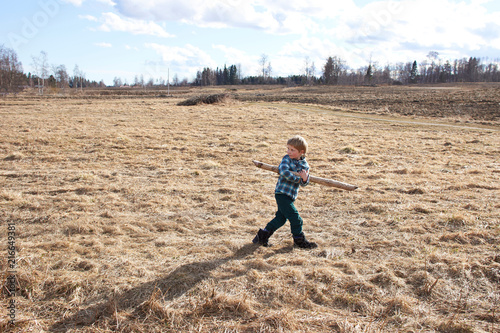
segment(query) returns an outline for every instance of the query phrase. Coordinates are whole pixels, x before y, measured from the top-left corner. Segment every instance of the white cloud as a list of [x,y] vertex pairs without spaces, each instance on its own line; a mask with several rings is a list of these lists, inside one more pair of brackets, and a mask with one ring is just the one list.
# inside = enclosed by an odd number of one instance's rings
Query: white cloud
[[105,42],[101,42],[99,43],[95,43],[96,46],[104,48],[111,48],[112,46],[112,44],[110,43]]
[[125,45],[125,49],[130,50],[139,51],[139,48],[128,45]]
[[80,6],[87,0],[61,0],[64,2],[72,4],[76,6]]
[[314,27],[314,17],[324,18],[337,16],[348,8],[354,8],[352,0],[346,1],[341,5],[321,0],[315,0],[307,2],[297,0],[276,2],[257,0],[221,0],[217,1],[195,0],[188,1],[160,0],[146,0],[141,2],[134,0],[116,0],[116,8],[124,15],[131,17],[175,21],[191,24],[203,27],[224,28],[229,27],[248,28],[270,33],[301,33]]
[[[500,49],[500,12],[485,9],[495,2],[488,0],[383,0],[363,1],[347,0],[342,2],[318,0],[192,0],[188,1],[170,0],[93,0],[104,2],[114,7],[115,12],[103,13],[101,17],[85,16],[80,18],[100,22],[99,29],[103,31],[118,31],[162,37],[173,37],[164,28],[166,22],[174,22],[168,26],[190,29],[187,25],[225,29],[224,33],[231,38],[232,28],[246,29],[245,36],[258,36],[248,40],[248,44],[259,45],[259,38],[266,38],[261,33],[289,35],[279,51],[272,54],[261,47],[257,47],[255,53],[242,51],[236,47],[247,50],[236,35],[234,43],[230,40],[223,45],[212,45],[212,50],[203,50],[198,47],[198,37],[192,34],[188,44],[182,47],[148,44],[148,48],[153,49],[162,56],[162,61],[184,69],[191,74],[204,67],[216,67],[225,64],[241,64],[247,75],[254,75],[258,69],[258,61],[261,53],[268,53],[275,75],[295,74],[300,71],[306,57],[315,62],[318,72],[328,56],[339,56],[354,68],[367,65],[370,59],[381,64],[422,60],[429,51],[437,51],[443,56],[466,56],[475,50],[493,52]],[[223,60],[214,61],[215,54],[223,54]],[[76,5],[86,0],[65,0]],[[290,35],[298,38],[290,43]]]
[[94,17],[96,16],[88,15],[78,15],[78,18],[87,20],[89,21],[98,22],[98,18]]
[[[188,74],[194,77],[197,71],[205,67],[215,68],[217,65],[210,55],[201,49],[192,45],[188,44],[183,47],[174,46],[170,46],[154,43],[146,43],[145,46],[157,52],[161,58],[161,63],[155,65],[159,67],[167,67],[171,69],[170,72],[172,73],[176,72],[181,73]],[[152,62],[149,67],[153,67]]]
[[498,39],[494,39],[491,43],[491,46],[497,49],[500,49],[500,38],[496,38]]
[[114,0],[118,11],[127,17],[165,21],[175,21],[203,27],[224,28],[230,27],[245,28],[268,33],[310,35],[322,32],[331,32],[329,38],[354,43],[374,44],[387,41],[411,43],[423,47],[441,46],[446,47],[459,47],[476,49],[486,45],[494,39],[482,39],[474,30],[479,29],[487,22],[498,22],[498,14],[488,13],[484,6],[491,0],[474,0],[467,2],[452,0],[405,0],[399,1],[389,0],[371,1],[362,6],[357,6],[355,1],[293,0],[192,0],[188,1],[168,0]]
[[[80,7],[86,0],[58,0],[63,2],[72,4],[78,7]],[[112,0],[95,0],[96,1],[110,6],[114,6],[117,4]]]
[[[490,16],[483,7],[474,4],[458,3],[454,3],[444,0],[427,0],[422,4],[414,0],[407,2],[407,10],[404,11],[405,19],[404,24],[399,24],[394,27],[402,29],[400,39],[412,40],[421,45],[442,45],[446,48],[476,48],[482,45],[486,45],[489,42],[475,31],[479,29],[489,22],[493,23],[493,17]],[[420,5],[434,6],[435,11],[424,11]],[[423,14],[423,21],[416,18]],[[496,25],[499,26],[497,21]]]
[[123,18],[111,12],[107,12],[102,14],[100,21],[102,24],[98,29],[105,32],[114,31],[118,31],[127,32],[131,33],[135,35],[149,35],[166,38],[174,36],[166,32],[162,27],[155,23],[142,20],[127,18]]
[[303,1],[305,0],[279,0],[275,1],[263,0],[254,0],[250,2],[257,6],[259,5],[274,13],[281,13],[285,15],[296,14],[300,14],[305,17],[321,19],[330,18],[337,18],[357,10],[358,8],[353,0],[335,1],[313,0]]
[[494,0],[471,0],[471,3],[477,5],[481,5],[489,3],[493,1]]
[[[381,64],[425,58],[426,54],[431,50],[437,51],[442,55],[458,55],[463,56],[472,52],[494,47],[494,39],[499,35],[493,31],[500,32],[500,13],[489,13],[482,5],[484,1],[462,2],[447,0],[404,0],[399,2],[383,1],[373,1],[352,15],[342,18],[342,22],[329,31],[331,35],[343,36],[344,48],[355,58],[366,63],[371,57],[378,60]],[[347,59],[350,64],[354,62]]]
[[239,62],[245,58],[249,56],[243,51],[235,48],[223,45],[212,45],[213,50],[214,49],[219,50],[224,53],[224,57],[227,63],[231,64],[235,64]]
[[473,49],[488,43],[473,30],[480,28],[485,23],[487,16],[484,8],[474,4],[456,3],[445,0],[409,0],[402,3],[403,9],[400,16],[396,18],[388,25],[388,29],[396,36],[398,41],[409,41],[425,47],[441,46],[443,48],[468,48]]
[[97,0],[99,2],[110,6],[114,6],[117,4],[112,0]]
[[260,55],[249,54],[241,50],[237,49],[233,47],[222,45],[212,45],[213,49],[223,52],[224,56],[224,63],[229,66],[232,65],[241,65],[242,75],[247,76],[255,75],[260,72],[258,61],[260,57]]

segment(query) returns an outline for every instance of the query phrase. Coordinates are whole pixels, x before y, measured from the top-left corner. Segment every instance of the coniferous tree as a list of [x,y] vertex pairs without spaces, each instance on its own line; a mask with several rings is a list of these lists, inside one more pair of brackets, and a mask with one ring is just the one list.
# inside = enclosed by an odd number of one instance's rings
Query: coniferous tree
[[417,83],[418,77],[418,65],[416,59],[413,63],[412,67],[410,72],[409,83],[413,84]]
[[236,65],[231,65],[229,68],[229,84],[234,85],[238,83],[238,73]]
[[372,63],[370,63],[367,69],[365,76],[365,82],[369,84],[372,82],[373,76],[373,68],[371,64]]
[[330,56],[327,60],[326,64],[324,65],[323,74],[323,79],[325,84],[329,85],[334,83],[333,68],[333,58],[331,57]]
[[226,65],[224,65],[223,74],[222,84],[225,85],[229,84],[230,79],[229,70],[228,70]]
[[345,65],[344,61],[340,58],[335,56],[336,57],[328,57],[327,61],[323,68],[323,80],[325,84],[329,85],[338,84],[341,76],[345,69]]

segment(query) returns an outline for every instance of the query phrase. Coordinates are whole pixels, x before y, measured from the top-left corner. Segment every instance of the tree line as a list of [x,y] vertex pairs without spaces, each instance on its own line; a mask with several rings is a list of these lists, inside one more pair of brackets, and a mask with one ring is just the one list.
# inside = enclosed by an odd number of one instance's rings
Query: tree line
[[371,62],[366,66],[356,69],[351,68],[346,61],[337,56],[329,56],[317,76],[315,62],[311,63],[308,57],[305,58],[302,73],[285,77],[271,75],[272,67],[266,55],[262,55],[259,63],[262,67],[262,71],[259,75],[242,77],[241,72],[241,66],[232,65],[227,68],[226,64],[223,69],[215,69],[205,68],[197,73],[196,79],[191,84],[197,86],[248,84],[273,84],[293,86],[304,85],[398,85],[475,82],[500,82],[499,60],[492,62],[476,57],[457,59],[452,61],[439,59],[439,52],[431,51],[424,60],[419,63],[415,60],[411,62],[381,65],[376,62]]
[[430,52],[426,59],[419,63],[416,61],[404,63],[398,63],[394,65],[389,64],[381,66],[376,63],[371,63],[367,66],[356,70],[348,68],[344,60],[337,57],[329,57],[324,67],[323,74],[319,79],[320,83],[327,84],[354,85],[365,84],[399,84],[403,85],[412,84],[425,84],[448,83],[471,82],[500,82],[500,73],[498,61],[494,62],[483,62],[482,58],[472,57],[453,60],[440,60],[438,52]]
[[[186,78],[180,82],[176,74],[171,82],[166,83],[164,79],[150,79],[145,83],[143,76],[136,76],[132,86],[149,87],[171,84],[175,86],[188,85],[196,86],[277,84],[290,86],[305,85],[398,85],[473,82],[500,82],[499,61],[489,62],[484,59],[473,57],[458,59],[452,61],[439,59],[439,52],[431,51],[423,61],[381,65],[370,61],[368,65],[360,68],[354,69],[349,66],[346,61],[336,55],[328,57],[318,74],[315,64],[306,57],[304,61],[304,65],[299,74],[286,76],[272,76],[272,66],[267,55],[262,55],[259,61],[261,69],[257,75],[251,76],[243,76],[241,65],[232,65],[214,69],[206,67],[199,71],[191,83]],[[81,89],[91,87],[106,87],[103,81],[98,82],[85,79],[85,73],[76,65],[71,76],[64,65],[49,65],[47,58],[47,54],[43,51],[37,56],[32,57],[34,73],[24,73],[22,65],[14,50],[0,46],[0,94],[20,92],[27,87],[37,88],[39,93],[43,94],[45,89],[50,88],[65,90],[70,89]],[[125,85],[120,78],[116,77],[113,81],[113,86],[117,87]]]
[[11,93],[16,93],[21,91],[28,87],[36,88],[41,95],[47,89],[59,89],[64,90],[73,88],[76,89],[81,89],[89,87],[106,87],[103,81],[98,82],[86,79],[84,72],[79,69],[78,65],[74,65],[73,76],[69,74],[65,65],[50,65],[48,61],[47,54],[43,51],[37,56],[32,57],[34,72],[24,73],[22,64],[18,59],[17,54],[13,50],[0,45],[0,94]]

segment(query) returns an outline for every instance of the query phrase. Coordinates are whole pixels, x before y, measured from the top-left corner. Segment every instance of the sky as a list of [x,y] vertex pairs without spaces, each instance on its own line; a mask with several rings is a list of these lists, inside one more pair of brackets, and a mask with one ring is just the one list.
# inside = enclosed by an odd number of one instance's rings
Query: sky
[[320,75],[328,57],[338,56],[354,69],[366,66],[371,62],[380,66],[402,62],[424,62],[431,51],[437,52],[442,61],[473,57],[487,58],[491,62],[500,60],[500,0],[406,0],[398,1],[352,0],[333,1],[317,0],[94,0],[33,0],[11,1],[3,0],[0,6],[0,45],[15,51],[26,73],[34,71],[33,60],[45,51],[49,65],[56,67],[64,64],[69,75],[73,75],[76,65],[88,80],[103,81],[110,86],[116,77],[130,84],[142,76],[143,80],[174,79],[193,81],[197,72],[207,67],[214,69],[232,65],[238,65],[243,76],[260,75],[263,55],[272,69],[271,76],[299,75],[305,73],[305,68],[314,65],[316,77]]

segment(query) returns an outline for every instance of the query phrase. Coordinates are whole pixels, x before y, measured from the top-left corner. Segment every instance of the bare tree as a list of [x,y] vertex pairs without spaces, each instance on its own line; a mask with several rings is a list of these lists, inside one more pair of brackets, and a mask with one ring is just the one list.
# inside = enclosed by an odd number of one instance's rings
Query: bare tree
[[439,52],[435,51],[431,51],[427,54],[427,58],[431,59],[432,60],[437,60],[439,57]]
[[271,78],[272,74],[272,69],[271,62],[268,62],[266,69],[266,74],[268,79]]
[[269,61],[268,63],[268,57],[266,54],[262,54],[260,59],[259,62],[259,63],[262,68],[262,75],[263,81],[266,81],[266,78],[270,76],[271,72],[271,65]]
[[75,65],[73,72],[73,85],[77,90],[79,86],[80,87],[80,91],[83,92],[83,87],[85,79],[85,73],[79,69],[78,65]]
[[305,76],[306,82],[306,84],[310,84],[312,83],[312,79],[316,74],[316,70],[315,63],[310,61],[310,59],[307,55],[304,60],[304,66],[303,71]]
[[33,65],[35,69],[35,73],[37,76],[38,82],[39,94],[43,95],[45,83],[45,81],[49,76],[49,66],[47,58],[47,53],[43,51],[41,51],[39,56],[37,57],[32,56],[33,64]]
[[24,76],[21,62],[17,61],[17,55],[13,49],[5,48],[0,44],[0,91],[11,92],[21,90],[23,85],[22,81]]
[[307,55],[304,60],[304,76],[305,74],[306,78],[308,78],[310,74],[309,71],[309,63],[310,59]]
[[65,90],[66,88],[69,84],[69,76],[66,69],[65,65],[60,65],[58,66],[53,66],[53,68],[54,76],[59,87]]
[[81,83],[80,71],[78,65],[75,65],[73,72],[73,87],[76,89],[78,89],[78,84]]
[[403,63],[401,62],[396,64],[396,69],[395,69],[397,80],[402,84],[408,84],[410,81],[410,79],[412,64],[411,62]]
[[122,78],[116,77],[113,79],[113,83],[114,87],[119,87],[123,85],[123,83],[121,79]]
[[[428,67],[427,66],[426,77],[426,81],[430,83],[434,83],[437,82],[441,69],[441,62],[439,58],[439,52],[435,51],[430,51],[427,56],[427,58],[431,61]],[[435,62],[438,61],[438,63]]]
[[237,66],[237,75],[238,73],[237,77],[239,83],[243,78],[242,70],[242,66],[241,63],[238,63]]

